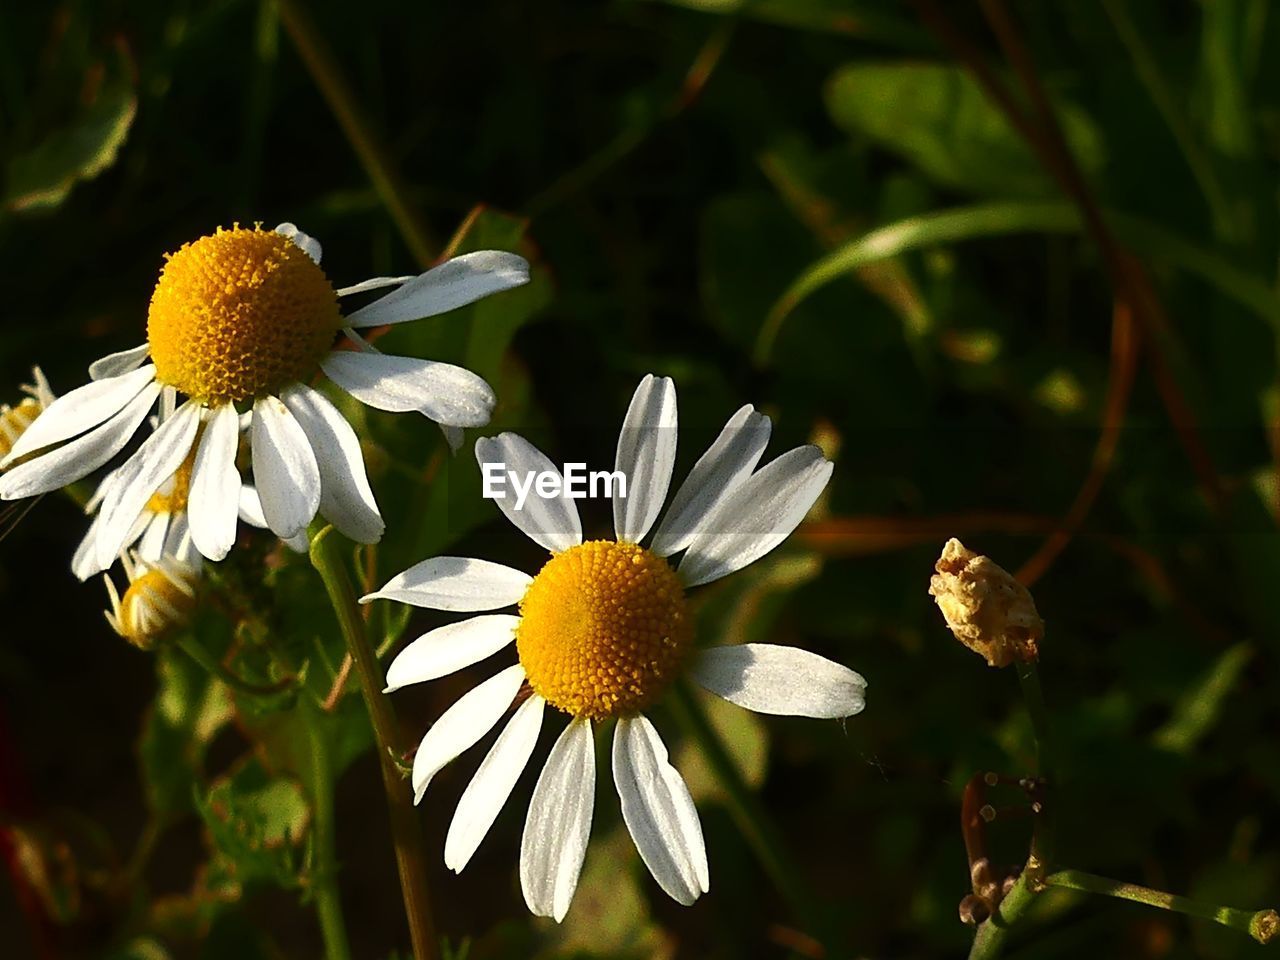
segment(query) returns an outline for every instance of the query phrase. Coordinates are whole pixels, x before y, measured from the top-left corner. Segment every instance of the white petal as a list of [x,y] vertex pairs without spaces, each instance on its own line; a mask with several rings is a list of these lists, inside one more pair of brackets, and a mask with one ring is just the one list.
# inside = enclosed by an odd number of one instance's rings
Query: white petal
[[488,423],[496,399],[491,388],[481,377],[462,367],[434,361],[359,351],[340,350],[330,353],[321,363],[322,369],[334,382],[368,406],[392,412],[418,411],[437,423],[459,427],[478,427]]
[[376,277],[365,280],[351,286],[337,289],[336,293],[339,297],[343,297],[373,290],[394,286],[399,286],[413,279],[413,275],[397,277]]
[[200,422],[201,404],[191,399],[162,424],[118,470],[114,481],[99,510],[100,521],[97,542],[97,557],[99,565],[108,566],[119,553],[147,502],[178,469],[190,453]]
[[308,234],[302,231],[292,223],[287,222],[279,224],[273,231],[287,238],[318,265],[321,261],[322,255],[322,248],[320,242]]
[[690,670],[690,677],[711,692],[743,708],[764,714],[821,718],[843,718],[861,712],[865,705],[866,680],[850,669],[811,652],[781,645],[753,643],[709,648],[697,656]]
[[97,564],[97,535],[98,519],[95,515],[86,533],[74,553],[71,565],[72,572],[82,582],[104,570]]
[[317,512],[320,500],[320,474],[315,455],[301,426],[280,399],[267,395],[254,403],[251,440],[254,481],[268,526],[279,538],[289,539],[304,531]]
[[461,872],[490,829],[527,764],[536,744],[541,727],[546,701],[535,693],[521,705],[497,739],[460,798],[446,838],[444,854],[445,865],[455,872]]
[[136,369],[144,362],[148,355],[150,347],[149,343],[144,343],[137,347],[111,354],[93,362],[88,369],[91,380],[101,380],[122,375]]
[[523,668],[517,663],[475,687],[451,706],[427,732],[420,744],[413,764],[412,783],[415,794],[415,803],[420,802],[431,780],[440,769],[477,742],[495,725],[511,705],[525,678]]
[[317,459],[321,482],[320,512],[344,535],[359,543],[375,543],[380,540],[385,527],[368,481],[359,440],[350,424],[326,397],[310,387],[300,383],[290,386],[281,397],[305,432]]
[[626,825],[645,864],[661,888],[676,901],[688,906],[709,889],[709,871],[702,830],[693,800],[683,779],[669,761],[667,750],[653,725],[642,715],[618,719],[613,742],[613,775]]
[[241,477],[235,463],[239,442],[239,418],[233,404],[227,403],[214,409],[206,424],[193,464],[188,509],[191,538],[201,555],[216,561],[224,558],[235,543],[241,485]]
[[618,539],[638,544],[648,532],[661,510],[670,484],[677,446],[677,407],[674,383],[670,378],[647,375],[637,387],[626,414],[617,445],[615,468],[626,476],[626,497],[613,496],[614,531]]
[[786,539],[804,517],[829,481],[833,468],[816,446],[805,446],[788,451],[742,482],[701,524],[679,566],[679,575],[687,587],[717,579],[744,567],[768,553]]
[[437,315],[475,301],[491,294],[527,283],[529,279],[529,265],[521,256],[501,251],[478,251],[454,258],[410,280],[398,289],[353,313],[347,320],[349,326],[356,328],[387,325]]
[[0,499],[9,500],[48,492],[74,482],[97,469],[123,449],[147,415],[160,392],[160,386],[153,382],[145,387],[126,407],[105,423],[80,437],[38,457],[18,465],[0,477]]
[[744,480],[754,471],[769,440],[772,424],[767,416],[757,413],[751,405],[745,405],[732,416],[716,439],[694,466],[676,494],[654,537],[652,548],[659,556],[669,556],[687,547],[707,516]]
[[595,784],[595,753],[590,720],[574,719],[554,745],[533,792],[522,837],[520,863],[521,884],[526,904],[535,915],[552,917],[559,923],[566,915],[578,881],[588,842],[593,812]]
[[171,519],[171,514],[157,514],[144,509],[135,522],[134,526],[121,545],[121,549],[127,548],[130,543],[137,542],[136,550],[141,559],[158,562],[164,554],[166,541]]
[[239,493],[238,512],[239,518],[246,523],[260,529],[267,529],[267,523],[262,511],[261,502],[255,487],[249,484],[243,484]]
[[408,685],[440,678],[483,660],[514,641],[520,618],[512,615],[495,614],[476,617],[432,630],[408,644],[394,659],[388,668],[384,693],[389,693]]
[[[495,491],[503,494],[494,498],[497,506],[514,525],[537,543],[552,552],[563,551],[582,542],[581,523],[576,505],[568,495],[560,473],[551,461],[539,449],[519,435],[507,432],[493,438],[481,438],[476,441],[475,454],[484,477],[495,476],[505,478],[501,484],[495,484]],[[559,478],[556,496],[538,496],[536,480],[529,486],[532,479],[543,474]],[[515,483],[528,490],[522,504],[514,488]]]
[[18,458],[49,445],[77,436],[115,416],[143,391],[148,384],[154,381],[155,366],[148,366],[117,377],[90,382],[58,398],[24,431],[5,458],[0,461],[1,468]]
[[169,556],[175,558],[198,572],[202,570],[204,558],[194,546],[187,513],[180,513],[170,517],[163,552]]
[[395,576],[380,589],[361,598],[360,603],[367,603],[375,599],[388,599],[415,606],[454,612],[470,612],[494,610],[516,604],[523,596],[532,580],[526,573],[499,564],[477,559],[444,556],[424,560]]

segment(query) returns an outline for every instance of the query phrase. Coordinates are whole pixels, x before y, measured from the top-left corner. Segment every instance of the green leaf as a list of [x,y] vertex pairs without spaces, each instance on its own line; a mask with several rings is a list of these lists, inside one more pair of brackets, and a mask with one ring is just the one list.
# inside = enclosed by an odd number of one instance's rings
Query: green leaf
[[282,887],[298,886],[298,854],[310,823],[310,809],[301,786],[292,778],[270,775],[255,758],[240,765],[231,775],[220,779],[197,804],[217,854],[210,866],[211,873],[220,875],[226,886],[242,888],[256,881],[265,880]]
[[1210,731],[1222,712],[1226,700],[1254,653],[1249,643],[1238,643],[1227,650],[1219,657],[1197,685],[1187,691],[1179,703],[1173,715],[1154,735],[1156,745],[1178,753],[1188,753]]
[[[900,155],[943,185],[963,191],[996,196],[1039,197],[1055,195],[1057,189],[1028,144],[966,71],[957,66],[916,63],[853,64],[840,69],[830,81],[827,93],[828,109],[836,125]],[[1089,117],[1077,107],[1059,101],[1057,112],[1073,154],[1087,175],[1101,169],[1105,156],[1101,135]]]
[[144,790],[150,810],[163,820],[192,810],[192,800],[207,747],[216,735],[233,718],[234,708],[226,686],[214,679],[178,649],[166,648],[157,654],[158,690],[154,706],[144,722],[138,749]]
[[113,164],[134,120],[137,108],[137,98],[133,89],[120,81],[104,88],[93,102],[66,126],[52,133],[30,151],[13,156],[9,165],[5,207],[15,211],[54,207],[62,203],[77,182],[91,179]]
[[[844,244],[803,271],[774,304],[759,329],[754,353],[758,363],[768,362],[783,322],[798,306],[822,288],[855,269],[911,251],[975,239],[1023,233],[1074,234],[1083,230],[1077,210],[1070,203],[1009,201],[985,203],[910,217],[870,231]],[[1157,224],[1130,215],[1108,212],[1107,217],[1118,236],[1139,251],[1195,274],[1272,325],[1280,333],[1280,298],[1261,280],[1210,249],[1195,244]]]

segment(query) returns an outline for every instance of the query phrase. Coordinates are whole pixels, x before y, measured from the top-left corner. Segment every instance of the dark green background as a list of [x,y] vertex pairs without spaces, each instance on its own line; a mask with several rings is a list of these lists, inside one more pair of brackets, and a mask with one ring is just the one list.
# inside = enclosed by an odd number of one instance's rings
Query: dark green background
[[[493,429],[520,428],[556,458],[609,466],[620,416],[640,375],[669,373],[679,388],[684,472],[736,406],[751,401],[775,417],[773,452],[818,437],[835,453],[836,476],[814,523],[837,522],[702,597],[702,642],[793,642],[855,667],[870,680],[867,711],[846,723],[730,718],[732,737],[795,858],[857,956],[962,956],[971,934],[955,917],[968,877],[957,816],[962,785],[979,769],[1030,773],[1036,754],[1014,676],[988,667],[951,640],[925,591],[934,558],[951,534],[1016,570],[1066,512],[1090,469],[1107,387],[1114,291],[1096,244],[1072,226],[1034,227],[1071,211],[1057,183],[908,4],[837,1],[363,3],[309,5],[366,121],[384,141],[436,255],[477,203],[490,208],[463,245],[517,247],[534,261],[536,288],[389,335],[387,348],[471,364],[492,380],[502,401]],[[1150,2],[1010,5],[1093,193],[1150,275],[1169,327],[1145,341],[1114,462],[1083,527],[1033,590],[1047,626],[1041,668],[1064,774],[1053,798],[1063,864],[1254,910],[1280,902],[1280,544],[1275,533],[1280,396],[1276,383],[1280,13],[1264,0]],[[293,220],[325,243],[325,268],[337,285],[418,266],[270,3],[85,2],[0,8],[0,304],[0,398],[12,401],[34,362],[61,392],[82,383],[89,360],[139,342],[162,253],[230,222]],[[66,570],[84,522],[70,501],[50,495],[4,540],[0,587],[0,822],[17,822],[76,865],[45,935],[61,957],[312,957],[321,949],[312,913],[264,867],[221,905],[188,895],[210,848],[197,803],[256,740],[259,727],[240,716],[173,790],[167,827],[140,877],[119,873],[155,807],[157,772],[136,753],[161,665],[186,671],[186,660],[131,650],[99,618],[105,594]],[[479,753],[446,770],[422,809],[440,931],[472,956],[785,957],[796,922],[717,801],[700,793],[713,890],[690,910],[666,900],[624,840],[611,784],[600,783],[593,857],[563,930],[527,918],[514,873],[530,771],[467,872],[455,878],[440,863],[447,820]],[[355,413],[372,450],[371,474],[390,525],[379,576],[447,547],[532,568],[540,557],[476,497],[469,447],[434,488],[420,479],[444,455],[437,431],[415,418]],[[1048,898],[1014,936],[1016,957],[1235,957],[1264,950],[1237,934],[1115,901]],[[355,740],[337,798],[341,877],[356,956],[381,957],[407,946],[376,768],[354,697],[343,721]],[[769,308],[809,266],[873,228],[961,208],[955,235],[923,238],[872,274],[844,271],[797,307],[766,355],[755,348]],[[265,537],[248,535],[223,577],[271,587],[279,636],[335,635],[304,560],[264,575]],[[1221,494],[1216,507],[1198,483],[1152,374],[1155,354],[1193,415]],[[414,735],[479,676],[480,669],[395,699]],[[1021,91],[976,5],[944,5],[999,77]],[[36,956],[27,917],[0,886],[5,956]],[[992,828],[1001,859],[1025,857],[1025,819]],[[993,204],[1030,228],[979,236]],[[202,636],[227,644],[226,616],[206,610]]]

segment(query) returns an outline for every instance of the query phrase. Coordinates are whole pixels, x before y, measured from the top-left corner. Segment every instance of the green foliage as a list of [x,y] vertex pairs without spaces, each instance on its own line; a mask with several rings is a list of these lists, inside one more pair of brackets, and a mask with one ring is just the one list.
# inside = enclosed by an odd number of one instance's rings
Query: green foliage
[[[379,0],[367,8],[306,3],[436,255],[488,248],[520,251],[534,264],[532,284],[446,315],[370,333],[379,349],[465,365],[487,378],[500,400],[492,423],[453,451],[432,423],[372,410],[325,386],[357,431],[388,532],[376,549],[342,547],[360,593],[431,554],[476,555],[532,571],[545,559],[480,497],[474,437],[518,429],[559,460],[612,465],[617,427],[637,378],[651,371],[675,376],[680,398],[679,478],[743,402],[774,418],[769,457],[800,442],[820,442],[838,465],[824,502],[791,544],[694,598],[700,643],[790,642],[855,667],[869,679],[867,712],[843,724],[756,716],[713,698],[702,704],[731,758],[858,956],[962,956],[973,936],[955,917],[970,880],[956,810],[974,772],[1033,773],[1037,741],[1013,676],[987,668],[948,637],[924,589],[941,543],[953,534],[1013,570],[1036,554],[1086,487],[1097,495],[1033,590],[1047,626],[1041,668],[1060,770],[1050,796],[1063,863],[1244,908],[1280,902],[1275,811],[1280,802],[1278,453],[1280,20],[1267,2],[1006,4],[1109,231],[1140,267],[1160,310],[1136,325],[1135,372],[1111,462],[1087,484],[1119,376],[1113,336],[1118,287],[1089,222],[1035,149],[912,5],[878,0],[674,0],[668,3],[415,5]],[[338,882],[355,958],[409,955],[374,741],[356,682],[338,683],[346,649],[308,559],[247,528],[229,559],[209,566],[192,629],[149,656],[124,646],[102,624],[100,586],[75,584],[64,571],[84,518],[49,496],[5,538],[0,590],[9,618],[0,654],[0,838],[35,906],[0,891],[4,954],[137,960],[314,957],[325,951],[315,911],[324,884]],[[161,255],[223,223],[292,220],[324,242],[324,269],[337,285],[421,268],[272,3],[68,3],[0,10],[0,260],[4,265],[3,403],[39,361],[60,393],[82,383],[90,360],[140,342]],[[438,862],[454,805],[488,740],[442,772],[418,810],[445,957],[807,957],[809,932],[752,856],[705,756],[661,707],[652,715],[697,801],[710,855],[712,891],[690,910],[672,905],[651,880],[624,831],[603,752],[592,845],[574,907],[561,927],[527,917],[515,869],[528,797],[557,715],[487,840],[460,877]],[[1029,957],[1242,957],[1257,952],[1239,933],[1081,895],[1053,893],[1015,927],[1010,954]],[[408,746],[494,663],[394,694]],[[938,2],[1028,115],[1033,99],[978,8]],[[383,658],[451,617],[379,602],[362,609]],[[1025,860],[1029,821],[1002,808],[988,833],[997,863]],[[609,535],[608,507],[583,504],[587,536]],[[324,797],[333,797],[333,869],[323,865]]]

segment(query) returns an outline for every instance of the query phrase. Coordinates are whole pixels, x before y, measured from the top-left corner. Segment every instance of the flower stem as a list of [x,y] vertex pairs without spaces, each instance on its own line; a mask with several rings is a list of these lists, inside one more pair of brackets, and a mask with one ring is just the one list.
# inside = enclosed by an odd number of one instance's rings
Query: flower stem
[[192,637],[184,635],[175,640],[175,645],[210,674],[233,689],[242,693],[257,697],[275,696],[289,690],[296,682],[296,677],[288,677],[271,684],[259,684],[248,681],[238,675],[215,657],[199,642]]
[[280,19],[311,76],[357,156],[377,194],[387,209],[414,258],[424,267],[433,262],[432,243],[427,230],[407,200],[404,186],[384,144],[363,116],[356,99],[332,52],[301,3],[296,0],[277,0]]
[[307,724],[311,750],[313,822],[313,867],[315,903],[325,949],[325,960],[350,960],[351,955],[341,903],[336,856],[334,813],[334,773],[326,739],[322,727],[323,718],[312,711]]
[[1280,931],[1280,917],[1275,910],[1252,911],[1206,903],[1181,896],[1076,870],[1066,869],[1054,873],[1046,878],[1047,885],[1118,898],[1213,921],[1246,934],[1263,944],[1270,942]]
[[[1053,739],[1048,719],[1048,713],[1035,661],[1017,662],[1015,667],[1022,690],[1036,742],[1038,774],[1053,787],[1057,787]],[[1036,808],[1029,855],[1026,867],[1027,882],[1033,893],[1043,889],[1044,876],[1053,859],[1053,802],[1051,798],[1042,808]]]
[[368,639],[349,576],[332,541],[333,527],[324,527],[311,541],[310,560],[323,581],[349,650],[372,723],[387,800],[402,892],[415,960],[434,960],[437,954],[420,825],[412,805],[411,797],[394,759],[399,756],[399,730],[391,703],[382,692],[385,679]]
[[829,947],[833,947],[830,926],[817,908],[817,900],[789,855],[773,823],[743,779],[730,754],[687,684],[676,683],[668,700],[678,721],[697,743],[725,794],[729,812],[765,871],[788,902],[800,923]]

